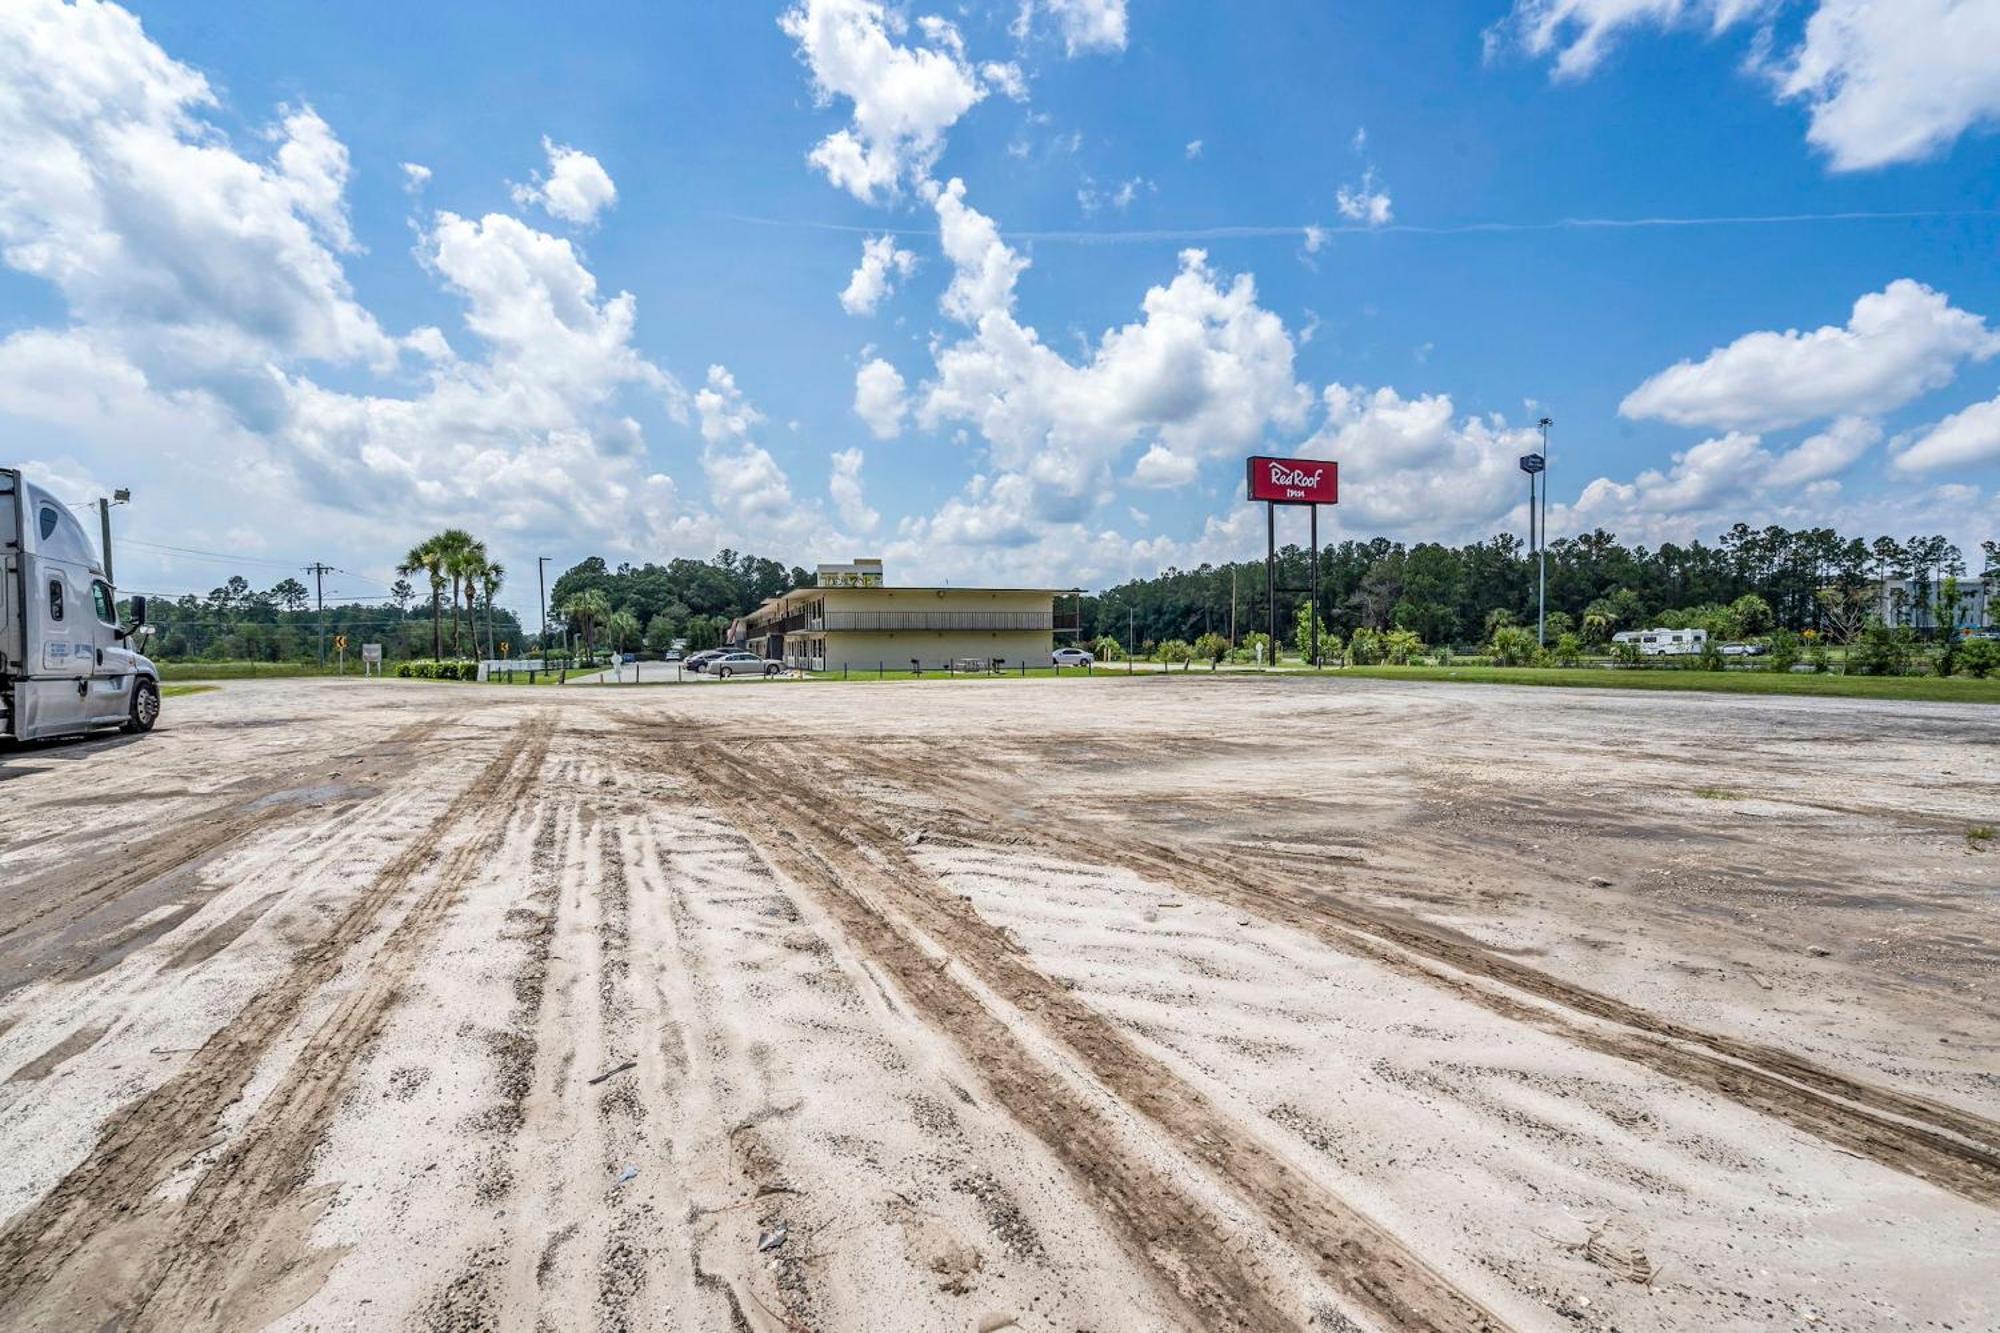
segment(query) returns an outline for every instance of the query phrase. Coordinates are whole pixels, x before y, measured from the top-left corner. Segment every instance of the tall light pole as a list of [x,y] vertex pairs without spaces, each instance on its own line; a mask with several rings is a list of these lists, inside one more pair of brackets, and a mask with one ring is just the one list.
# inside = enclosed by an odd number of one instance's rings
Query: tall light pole
[[1538,546],[1538,646],[1545,646],[1546,618],[1546,584],[1547,504],[1549,485],[1546,473],[1548,454],[1548,434],[1553,423],[1552,418],[1545,416],[1537,422],[1542,435],[1541,502],[1540,540]]
[[101,554],[105,582],[115,589],[116,581],[114,573],[111,534],[110,507],[115,504],[127,504],[130,499],[130,489],[118,488],[110,498],[100,497],[97,503],[100,518],[101,534]]
[[538,633],[538,645],[541,655],[545,658],[547,654],[547,636],[548,624],[546,602],[545,566],[552,558],[544,556],[537,558],[538,587],[540,599],[540,623]]

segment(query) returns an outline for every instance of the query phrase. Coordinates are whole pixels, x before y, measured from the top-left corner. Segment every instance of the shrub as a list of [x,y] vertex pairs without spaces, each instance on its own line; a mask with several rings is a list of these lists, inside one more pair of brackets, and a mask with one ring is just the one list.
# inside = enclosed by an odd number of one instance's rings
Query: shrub
[[1122,660],[1124,655],[1122,645],[1114,637],[1106,635],[1099,637],[1090,644],[1090,651],[1098,661],[1108,662]]
[[1262,649],[1261,661],[1266,664],[1271,664],[1274,660],[1271,650],[1271,640],[1267,633],[1259,632],[1252,632],[1242,637],[1239,653],[1245,660],[1254,662],[1260,660],[1257,650]]
[[1814,673],[1822,674],[1828,673],[1830,666],[1830,656],[1826,643],[1821,640],[1815,640],[1808,649],[1807,659]]
[[1912,637],[1907,629],[1892,629],[1878,621],[1869,624],[1860,639],[1848,648],[1848,669],[1850,673],[1864,675],[1902,675],[1908,672],[1910,664],[1910,645]]
[[1383,641],[1384,660],[1390,665],[1409,665],[1413,657],[1420,656],[1425,650],[1425,646],[1414,630],[1396,629],[1388,632]]
[[1534,634],[1524,628],[1513,626],[1503,626],[1493,633],[1490,650],[1494,664],[1503,667],[1523,666],[1532,664],[1537,650]]
[[1301,660],[1309,664],[1314,644],[1314,630],[1317,626],[1317,645],[1321,655],[1330,655],[1333,650],[1329,646],[1329,635],[1323,619],[1316,616],[1310,606],[1300,606],[1296,612],[1294,626],[1294,648]]
[[1554,660],[1561,666],[1572,667],[1580,664],[1583,653],[1583,646],[1579,638],[1575,633],[1566,632],[1558,636],[1553,652]]
[[1630,666],[1639,666],[1641,656],[1639,645],[1633,641],[1625,641],[1612,644],[1611,655],[1614,661],[1621,665]]
[[1957,652],[1957,667],[1972,678],[1984,679],[1992,672],[2000,669],[2000,642],[1984,639],[1966,640]]
[[1355,666],[1365,666],[1381,663],[1385,652],[1382,634],[1371,628],[1363,626],[1355,629],[1347,645],[1348,658]]
[[1213,663],[1221,661],[1229,652],[1228,640],[1222,635],[1211,632],[1200,636],[1191,647],[1195,658]]
[[1190,662],[1194,655],[1194,648],[1184,640],[1171,639],[1157,644],[1155,653],[1160,661],[1167,664]]
[[1703,643],[1697,661],[1698,669],[1713,672],[1719,672],[1726,669],[1726,660],[1723,656],[1715,636],[1711,634]]
[[418,659],[399,663],[394,673],[399,677],[409,678],[466,681],[476,681],[478,674],[478,662],[468,660],[438,661]]
[[1782,674],[1789,673],[1801,658],[1800,638],[1790,631],[1779,629],[1769,635],[1768,670]]
[[1435,650],[1432,660],[1434,665],[1441,667],[1448,667],[1452,665],[1454,660],[1452,651],[1449,645],[1441,644]]

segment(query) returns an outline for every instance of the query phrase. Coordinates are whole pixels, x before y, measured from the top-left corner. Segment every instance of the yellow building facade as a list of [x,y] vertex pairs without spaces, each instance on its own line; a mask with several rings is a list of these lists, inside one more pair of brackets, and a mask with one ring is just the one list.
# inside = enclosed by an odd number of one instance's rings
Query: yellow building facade
[[1075,612],[1056,610],[1066,590],[937,586],[888,586],[883,580],[880,560],[858,560],[849,565],[820,565],[818,586],[800,588],[768,601],[744,618],[742,633],[747,650],[797,669],[819,672],[1012,668],[1021,665],[1048,666],[1057,631],[1075,629]]

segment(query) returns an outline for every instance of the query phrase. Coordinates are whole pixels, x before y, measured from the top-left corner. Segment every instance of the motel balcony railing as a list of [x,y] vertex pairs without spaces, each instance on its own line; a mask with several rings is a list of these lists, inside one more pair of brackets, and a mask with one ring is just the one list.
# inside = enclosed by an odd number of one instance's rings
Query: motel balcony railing
[[1056,619],[1049,611],[1006,612],[1000,611],[852,611],[848,612],[828,612],[815,628],[831,631],[983,630],[1052,630]]

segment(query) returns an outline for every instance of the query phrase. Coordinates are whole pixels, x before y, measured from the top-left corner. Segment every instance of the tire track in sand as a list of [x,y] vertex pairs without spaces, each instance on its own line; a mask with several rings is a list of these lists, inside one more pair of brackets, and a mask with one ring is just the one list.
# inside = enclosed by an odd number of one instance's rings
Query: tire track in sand
[[[1084,825],[1025,799],[954,779],[934,762],[924,784],[927,797],[953,804],[944,817],[961,825],[950,831],[974,843],[1020,846],[1016,831],[1053,855],[1097,863],[1112,862],[1182,892],[1228,903],[1453,993],[1500,1015],[1738,1102],[1835,1146],[1987,1206],[2000,1206],[2000,1124],[1950,1106],[1855,1080],[1780,1048],[1696,1029],[1543,972],[1397,909],[1350,902],[1271,858],[1254,858],[1256,879],[1225,857],[1179,849],[1134,833],[1126,822]],[[841,755],[873,780],[905,788],[908,777],[857,753]],[[1609,1026],[1577,1021],[1571,1013]]]
[[1396,1237],[1337,1198],[1253,1138],[1170,1070],[1130,1045],[1112,1023],[1027,964],[1009,939],[944,888],[910,857],[900,839],[845,804],[830,814],[822,792],[803,786],[794,767],[761,762],[705,741],[694,746],[705,794],[780,871],[813,893],[854,942],[894,977],[910,1005],[958,1043],[995,1098],[1079,1178],[1169,1290],[1177,1291],[1203,1326],[1268,1329],[1296,1323],[1216,1217],[1178,1184],[1126,1153],[1102,1115],[1027,1048],[998,1016],[868,898],[875,891],[987,987],[1040,1022],[1096,1080],[1167,1134],[1177,1149],[1213,1172],[1304,1254],[1334,1289],[1391,1328],[1471,1331],[1501,1329],[1502,1322],[1411,1253]]
[[[148,831],[137,847],[114,843],[90,858],[55,866],[8,886],[0,901],[0,997],[26,985],[32,978],[27,965],[74,932],[89,930],[92,919],[115,911],[120,901],[172,877],[182,877],[271,825],[312,813],[315,804],[284,797],[301,787],[297,755],[288,755],[190,814]],[[401,773],[417,762],[413,744],[457,723],[457,715],[432,716],[396,729],[372,744],[369,754],[385,776]],[[360,801],[371,794],[367,788],[329,789],[327,803]],[[58,978],[94,963],[87,958],[59,961]],[[193,909],[147,933],[158,934],[191,914]],[[100,927],[115,939],[118,923],[112,920]]]
[[[178,1075],[110,1118],[92,1154],[0,1233],[0,1303],[18,1327],[226,1327],[259,1324],[239,1305],[260,1301],[268,1317],[309,1292],[337,1252],[309,1258],[295,1253],[323,1203],[297,1196],[351,1068],[393,1005],[422,945],[531,787],[548,744],[548,724],[538,719],[510,733],[497,754],[436,819],[388,863],[320,941],[303,952],[283,978],[254,997],[194,1055]],[[173,1173],[203,1150],[224,1110],[240,1097],[259,1064],[314,993],[338,976],[353,951],[435,863],[445,842],[469,822],[473,829],[435,868],[431,883],[385,939],[358,985],[308,1041],[234,1142],[204,1171],[182,1204],[154,1198]]]

